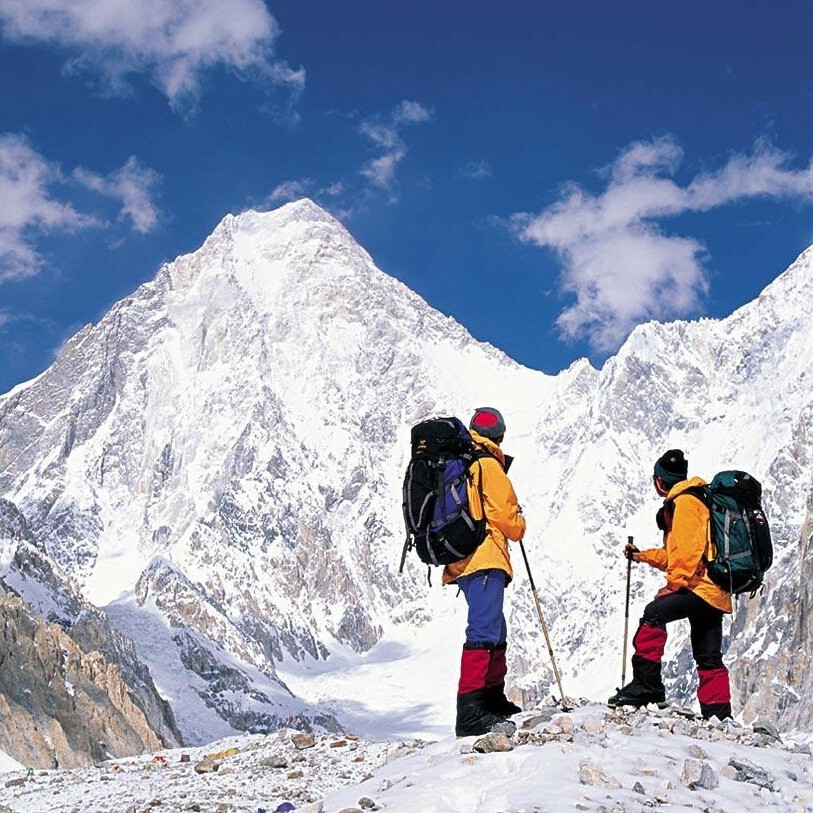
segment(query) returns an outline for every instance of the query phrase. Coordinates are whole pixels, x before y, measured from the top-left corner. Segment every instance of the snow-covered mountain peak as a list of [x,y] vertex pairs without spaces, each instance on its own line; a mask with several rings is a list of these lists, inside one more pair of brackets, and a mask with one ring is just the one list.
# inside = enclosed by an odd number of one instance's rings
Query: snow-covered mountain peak
[[809,246],[783,273],[765,287],[756,299],[743,305],[722,323],[731,326],[743,320],[754,320],[759,323],[772,325],[780,321],[791,323],[810,320],[811,314],[809,304],[813,296],[813,246]]
[[238,232],[253,232],[262,231],[270,233],[292,226],[300,230],[305,230],[320,224],[329,227],[339,233],[347,234],[345,227],[335,217],[308,198],[287,203],[273,210],[264,210],[248,209],[236,214],[231,213],[224,216],[208,239],[217,240],[223,235],[229,235]]
[[221,287],[237,284],[261,310],[267,310],[278,300],[278,294],[297,286],[298,280],[290,272],[319,273],[337,262],[350,268],[362,269],[372,265],[371,259],[338,220],[306,198],[268,212],[249,210],[237,215],[228,214],[218,225],[197,251],[179,258],[164,268],[162,276],[168,276],[170,287],[183,296],[190,293],[195,298],[210,299]]
[[[198,250],[164,266],[159,275],[71,340],[52,367],[29,385],[0,398],[0,489],[19,507],[45,551],[79,583],[86,599],[109,606],[117,625],[144,646],[148,664],[160,671],[170,650],[180,671],[190,668],[199,698],[178,721],[190,737],[228,721],[231,728],[269,725],[281,715],[279,678],[288,682],[313,661],[367,652],[396,631],[425,620],[436,597],[425,587],[425,571],[410,557],[403,578],[396,578],[403,531],[399,497],[411,424],[434,414],[468,415],[483,402],[501,407],[508,423],[507,452],[518,457],[511,473],[529,523],[528,554],[550,601],[551,625],[573,691],[603,691],[619,583],[618,539],[652,537],[652,499],[645,471],[666,447],[689,449],[696,472],[705,473],[736,465],[756,474],[788,517],[776,535],[786,547],[800,536],[799,514],[810,469],[794,450],[805,447],[812,371],[808,358],[813,325],[807,304],[813,253],[807,252],[763,297],[727,319],[642,325],[600,371],[581,359],[555,378],[519,366],[384,272],[338,221],[307,199],[270,211],[227,216]],[[530,695],[537,698],[550,677],[518,572],[517,588],[506,601],[512,629],[512,666]],[[174,631],[160,648],[152,644],[158,628]]]
[[803,251],[789,267],[764,289],[759,298],[767,296],[786,298],[804,293],[809,293],[813,286],[813,244]]
[[342,352],[374,344],[376,354],[400,342],[396,336],[431,346],[443,355],[451,347],[460,349],[467,345],[476,356],[486,353],[497,363],[516,370],[521,367],[490,344],[475,342],[467,330],[452,318],[437,311],[401,282],[378,268],[371,257],[338,220],[306,198],[269,212],[250,211],[226,216],[196,252],[182,256],[161,270],[156,285],[167,290],[166,302],[172,323],[193,332],[228,310],[241,312],[271,339],[288,339],[296,333],[302,346],[326,347],[328,334],[333,334]]
[[285,204],[275,209],[266,211],[248,210],[235,217],[237,221],[249,223],[261,221],[265,224],[272,222],[279,226],[286,223],[306,224],[311,223],[322,223],[330,225],[341,231],[345,231],[344,227],[338,219],[309,198],[303,198]]

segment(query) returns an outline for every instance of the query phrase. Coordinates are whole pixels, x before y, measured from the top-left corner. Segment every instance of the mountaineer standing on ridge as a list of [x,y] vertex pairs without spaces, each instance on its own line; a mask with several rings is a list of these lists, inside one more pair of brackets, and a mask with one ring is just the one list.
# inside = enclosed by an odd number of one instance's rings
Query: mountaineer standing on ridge
[[654,465],[653,483],[656,490],[664,499],[663,507],[658,511],[657,522],[664,535],[663,548],[640,551],[629,542],[624,549],[624,556],[635,562],[643,562],[666,572],[666,584],[646,607],[633,640],[634,652],[632,657],[633,679],[608,700],[609,706],[636,705],[665,702],[665,691],[661,676],[661,662],[667,637],[666,624],[687,617],[690,625],[692,651],[699,677],[698,698],[703,717],[724,719],[731,716],[729,674],[722,660],[722,622],[724,614],[732,612],[731,596],[707,576],[705,560],[710,542],[710,510],[696,492],[707,484],[700,478],[687,479],[688,463],[682,450],[669,450]]
[[526,525],[507,471],[512,461],[500,448],[505,432],[505,423],[499,411],[493,408],[478,408],[470,421],[472,439],[479,454],[469,470],[468,499],[475,515],[486,516],[486,537],[470,556],[445,566],[443,584],[456,584],[464,594],[468,605],[468,618],[462,656],[457,701],[456,736],[483,735],[505,723],[505,719],[522,710],[504,695],[507,635],[503,608],[504,590],[513,577],[507,540],[520,541],[525,533]]

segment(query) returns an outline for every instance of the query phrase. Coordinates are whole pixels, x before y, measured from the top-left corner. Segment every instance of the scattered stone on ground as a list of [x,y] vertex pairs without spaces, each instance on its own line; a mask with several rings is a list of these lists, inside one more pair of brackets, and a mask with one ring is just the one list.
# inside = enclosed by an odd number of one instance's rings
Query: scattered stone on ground
[[491,732],[476,741],[473,745],[473,750],[479,753],[485,753],[504,752],[513,750],[514,746],[508,736],[501,732]]
[[[11,772],[0,785],[0,813],[86,813],[160,813],[164,810],[193,813],[249,813],[294,810],[298,813],[336,813],[340,805],[324,807],[325,794],[347,787],[357,795],[344,797],[345,810],[362,811],[393,809],[389,800],[416,781],[412,772],[381,774],[396,761],[416,756],[429,744],[420,740],[385,742],[364,741],[356,735],[316,734],[285,729],[268,735],[244,735],[211,745],[100,763],[97,767],[69,771]],[[809,789],[813,775],[808,736],[778,732],[770,722],[746,726],[730,721],[706,721],[682,708],[611,709],[586,701],[564,713],[559,705],[547,704],[515,718],[521,726],[513,740],[503,732],[493,732],[472,742],[473,737],[459,744],[459,767],[493,764],[507,766],[514,757],[500,753],[530,748],[554,749],[568,759],[570,778],[586,787],[576,809],[635,812],[668,806],[685,806],[689,797],[697,800],[690,808],[714,813],[714,789],[732,782],[751,784],[755,804],[801,813],[813,813]],[[632,737],[628,747],[639,749],[634,759],[620,760],[612,751],[627,749],[625,737]],[[653,761],[639,753],[643,742],[657,758]],[[439,762],[450,756],[429,756]]]
[[717,787],[719,783],[717,777],[710,764],[704,760],[690,758],[684,761],[683,769],[681,775],[681,781],[683,785],[691,790],[703,789],[707,790],[711,790]]
[[736,772],[736,781],[741,781],[748,782],[770,791],[774,791],[774,778],[764,769],[744,759],[739,759],[732,757],[728,763]]
[[316,742],[315,735],[311,732],[296,732],[291,737],[292,742],[298,750],[302,750],[314,747]]
[[621,787],[620,783],[615,779],[607,774],[603,769],[591,762],[587,761],[581,761],[579,765],[579,780],[581,784],[599,787],[608,787],[616,789]]
[[776,727],[769,722],[764,721],[754,723],[752,727],[754,732],[768,737],[774,742],[778,741],[781,742],[781,738]]

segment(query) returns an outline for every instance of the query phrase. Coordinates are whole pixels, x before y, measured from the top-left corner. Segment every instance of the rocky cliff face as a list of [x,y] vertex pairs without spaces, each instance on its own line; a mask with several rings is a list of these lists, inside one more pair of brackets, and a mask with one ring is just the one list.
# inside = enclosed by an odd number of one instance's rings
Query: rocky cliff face
[[86,653],[56,624],[48,624],[19,598],[0,587],[0,717],[0,735],[6,752],[24,765],[41,768],[86,766],[111,756],[126,756],[161,747],[163,743],[152,729],[143,712],[131,701],[129,691],[116,666],[97,651]]
[[103,612],[82,600],[70,582],[40,551],[20,512],[8,500],[0,500],[0,540],[4,552],[0,575],[0,611],[3,639],[0,643],[0,704],[3,708],[3,748],[22,763],[34,767],[77,767],[105,758],[106,753],[119,757],[136,754],[146,749],[177,746],[182,742],[169,705],[157,692],[147,668],[138,658],[133,643],[111,628]]
[[[807,609],[797,563],[813,469],[808,442],[813,412],[813,321],[808,306],[813,290],[813,253],[808,252],[758,298],[725,320],[643,325],[600,371],[581,360],[555,378],[521,368],[381,272],[341,225],[307,200],[273,212],[227,217],[198,252],[180,258],[68,343],[52,368],[0,398],[0,488],[21,508],[44,556],[76,580],[83,598],[103,607],[114,625],[136,641],[139,656],[172,703],[185,738],[198,743],[243,728],[262,730],[292,718],[304,725],[326,720],[294,699],[277,673],[279,663],[323,661],[342,648],[366,652],[400,624],[428,621],[425,571],[411,560],[402,579],[395,578],[401,543],[400,488],[410,425],[431,414],[467,414],[480,403],[497,403],[508,419],[507,452],[517,454],[512,476],[529,522],[528,552],[569,692],[597,696],[611,689],[621,641],[624,567],[618,551],[631,533],[642,547],[659,543],[652,519],[658,503],[650,484],[651,463],[666,447],[684,447],[697,474],[744,467],[763,481],[778,552],[765,595],[739,604],[730,639],[735,682],[749,715],[770,707],[792,717],[810,695],[800,682],[783,696],[779,672],[770,692],[758,688],[777,661],[773,654],[807,633],[787,612],[793,606]],[[517,589],[508,595],[512,675],[522,675],[515,687],[532,700],[550,688],[552,680],[532,603]],[[656,589],[660,576],[635,569],[633,614]],[[684,637],[676,634],[669,654],[680,667],[688,665]],[[682,669],[672,671],[674,691],[685,699],[693,689]],[[796,681],[801,662],[787,663]]]
[[[810,701],[810,671],[813,664],[813,529],[813,487],[808,492],[806,519],[802,527],[798,544],[785,577],[780,585],[736,620],[732,628],[733,650],[738,656],[737,698],[747,717],[754,718],[769,712],[785,726],[808,730],[813,722],[813,706]],[[760,631],[755,642],[752,631],[755,627]]]

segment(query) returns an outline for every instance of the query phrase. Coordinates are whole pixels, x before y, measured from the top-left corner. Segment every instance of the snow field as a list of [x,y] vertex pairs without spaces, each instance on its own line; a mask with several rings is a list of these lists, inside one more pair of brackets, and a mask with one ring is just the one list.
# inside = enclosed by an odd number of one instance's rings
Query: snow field
[[[476,739],[447,736],[433,743],[407,739],[380,741],[345,735],[317,735],[313,746],[299,750],[291,739],[297,732],[285,729],[270,735],[246,735],[222,739],[202,748],[163,751],[76,771],[38,771],[28,780],[24,771],[6,773],[0,801],[16,813],[117,813],[146,810],[247,812],[272,811],[285,801],[308,813],[366,809],[416,813],[534,813],[582,810],[644,813],[654,809],[734,812],[759,809],[805,813],[813,812],[813,761],[809,735],[782,736],[782,742],[771,742],[740,725],[714,725],[687,719],[675,712],[613,711],[596,704],[585,704],[566,714],[548,705],[516,717],[520,725],[511,752],[482,754],[471,751]],[[686,783],[687,761],[708,765],[706,787],[690,788]],[[758,783],[735,778],[732,759],[754,766]],[[194,768],[209,755],[221,765],[217,771],[199,774]],[[686,727],[690,735],[669,731],[675,725]],[[746,744],[751,740],[763,742],[762,747]]]

